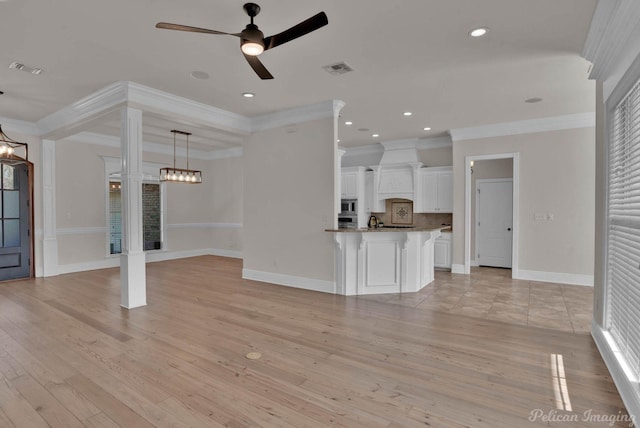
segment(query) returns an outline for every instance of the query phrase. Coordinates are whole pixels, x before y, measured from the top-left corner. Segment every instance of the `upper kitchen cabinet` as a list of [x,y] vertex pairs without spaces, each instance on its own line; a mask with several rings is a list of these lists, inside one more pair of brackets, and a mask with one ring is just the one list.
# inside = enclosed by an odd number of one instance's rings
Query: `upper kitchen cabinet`
[[421,168],[419,175],[419,185],[420,191],[417,203],[418,208],[417,212],[426,213],[452,213],[453,209],[453,175],[451,167],[434,167],[432,168]]
[[341,177],[341,199],[358,199],[358,171],[349,171],[348,172],[346,168],[342,170]]

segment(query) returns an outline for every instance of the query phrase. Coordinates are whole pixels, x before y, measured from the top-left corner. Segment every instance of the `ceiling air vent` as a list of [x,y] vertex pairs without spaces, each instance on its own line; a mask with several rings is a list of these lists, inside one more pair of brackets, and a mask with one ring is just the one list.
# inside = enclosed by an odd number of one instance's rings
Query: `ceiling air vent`
[[333,75],[340,75],[353,71],[353,69],[348,65],[344,62],[341,62],[333,64],[322,67],[324,70]]

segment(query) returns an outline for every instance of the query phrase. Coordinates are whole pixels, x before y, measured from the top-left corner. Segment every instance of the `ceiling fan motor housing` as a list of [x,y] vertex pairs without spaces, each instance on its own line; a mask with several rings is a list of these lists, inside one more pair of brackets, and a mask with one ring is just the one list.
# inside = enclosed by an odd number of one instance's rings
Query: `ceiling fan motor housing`
[[261,9],[260,6],[254,3],[245,3],[243,7],[248,15],[252,18],[258,15]]

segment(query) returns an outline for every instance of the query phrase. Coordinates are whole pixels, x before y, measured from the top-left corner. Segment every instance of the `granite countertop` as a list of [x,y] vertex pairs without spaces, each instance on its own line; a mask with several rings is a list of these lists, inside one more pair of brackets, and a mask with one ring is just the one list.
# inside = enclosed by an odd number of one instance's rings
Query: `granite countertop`
[[360,233],[371,232],[375,233],[386,232],[424,232],[437,230],[444,231],[449,231],[451,228],[451,226],[438,226],[416,227],[393,227],[385,226],[381,228],[369,228],[351,229],[347,228],[331,229],[325,229],[326,232],[351,233]]

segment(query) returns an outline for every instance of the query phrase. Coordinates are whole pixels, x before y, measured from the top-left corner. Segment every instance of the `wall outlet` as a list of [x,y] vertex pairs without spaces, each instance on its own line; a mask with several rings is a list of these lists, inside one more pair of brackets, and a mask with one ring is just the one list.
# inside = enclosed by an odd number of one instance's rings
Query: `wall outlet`
[[543,213],[534,213],[534,220],[537,221],[542,221],[546,220],[546,215]]

